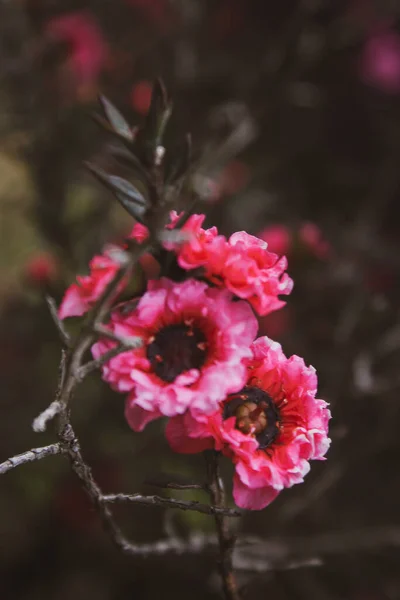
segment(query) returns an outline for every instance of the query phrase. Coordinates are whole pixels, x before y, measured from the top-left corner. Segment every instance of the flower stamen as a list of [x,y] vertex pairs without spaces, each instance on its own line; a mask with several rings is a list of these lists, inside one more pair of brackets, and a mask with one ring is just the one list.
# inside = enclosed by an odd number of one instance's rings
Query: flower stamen
[[156,375],[161,379],[169,383],[173,382],[181,373],[194,369],[199,369],[204,365],[206,358],[207,342],[205,336],[201,330],[193,325],[193,321],[191,318],[189,323],[186,322],[178,324],[169,325],[161,329],[154,335],[149,338],[146,351],[146,355],[152,366]]
[[233,416],[236,417],[235,427],[244,434],[253,436],[258,441],[260,449],[264,449],[272,444],[280,432],[280,420],[277,406],[265,391],[258,387],[254,386],[247,386],[238,393],[230,395],[224,409],[224,420]]

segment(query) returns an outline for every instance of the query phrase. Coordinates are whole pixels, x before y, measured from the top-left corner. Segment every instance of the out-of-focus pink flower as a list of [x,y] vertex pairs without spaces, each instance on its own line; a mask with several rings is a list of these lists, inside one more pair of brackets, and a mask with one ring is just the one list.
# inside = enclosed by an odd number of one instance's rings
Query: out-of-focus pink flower
[[[180,284],[164,278],[149,282],[147,291],[133,310],[123,304],[113,311],[108,327],[118,335],[136,337],[142,341],[141,346],[112,358],[103,368],[103,377],[117,391],[128,394],[126,406],[126,417],[133,430],[141,430],[147,422],[163,415],[171,416],[182,413],[189,408],[194,412],[209,413],[215,410],[218,404],[227,394],[240,389],[245,381],[246,369],[241,360],[251,355],[249,347],[257,332],[257,322],[248,304],[244,302],[234,302],[229,291],[209,287],[204,283],[191,278]],[[112,341],[103,339],[93,346],[93,354],[96,359],[116,344]]]
[[331,249],[329,242],[324,239],[321,229],[315,224],[310,222],[305,222],[299,229],[298,235],[300,241],[307,249],[311,254],[321,259],[325,259],[329,256]]
[[[90,310],[90,309],[99,298],[120,267],[120,264],[116,258],[116,253],[123,250],[123,246],[107,246],[102,255],[94,256],[89,264],[90,270],[89,275],[83,276],[77,276],[77,283],[72,284],[67,290],[65,294],[59,309],[59,315],[60,319],[75,316],[81,316]],[[137,222],[129,236],[141,244],[147,238],[148,234],[147,228]],[[126,281],[122,281],[117,291],[116,298],[122,292],[126,284]]]
[[301,224],[297,232],[293,232],[289,227],[283,224],[274,224],[261,231],[257,236],[268,244],[268,250],[280,255],[290,255],[296,251],[296,242],[300,242],[300,246],[308,252],[306,253],[324,261],[331,255],[331,247],[328,241],[324,237],[323,232],[317,224],[310,222],[306,222]]
[[150,107],[153,88],[153,86],[151,82],[144,80],[138,82],[133,85],[131,90],[130,97],[130,101],[131,105],[138,113],[142,115],[146,115]]
[[388,93],[400,93],[400,34],[390,30],[385,30],[374,34],[368,39],[364,46],[360,59],[360,76],[364,82],[381,90]]
[[88,11],[76,11],[50,19],[46,26],[47,33],[54,40],[68,44],[70,49],[69,57],[67,62],[74,77],[80,99],[84,100],[92,98],[96,92],[97,82],[108,56],[108,46],[96,21]]
[[59,269],[58,263],[52,254],[45,252],[41,252],[30,257],[24,268],[24,276],[27,282],[32,284],[41,286],[49,284],[54,281],[57,277]]
[[268,251],[266,243],[258,238],[243,232],[236,232],[227,240],[224,236],[220,235],[215,227],[205,230],[201,228],[205,215],[192,215],[182,229],[192,235],[188,241],[176,245],[177,259],[180,266],[185,269],[195,269],[202,267],[205,275],[214,285],[227,287],[233,293],[240,298],[248,300],[258,314],[265,315],[284,306],[284,302],[277,297],[281,294],[286,295],[290,293],[294,283],[286,272],[287,264],[286,256],[279,257],[275,254]]
[[268,227],[261,231],[258,235],[259,238],[267,243],[269,251],[281,255],[290,254],[292,243],[292,233],[286,225],[280,224],[276,224]]
[[171,447],[178,452],[188,453],[197,452],[212,447],[231,458],[235,466],[233,494],[236,504],[243,508],[259,510],[273,501],[282,489],[301,482],[310,469],[309,459],[323,460],[329,447],[328,426],[330,415],[326,402],[316,399],[317,379],[314,369],[305,365],[303,360],[297,356],[286,358],[279,344],[263,336],[252,344],[253,357],[247,364],[248,371],[246,385],[237,393],[230,395],[212,415],[195,415],[189,412],[170,419],[167,425],[166,434]]

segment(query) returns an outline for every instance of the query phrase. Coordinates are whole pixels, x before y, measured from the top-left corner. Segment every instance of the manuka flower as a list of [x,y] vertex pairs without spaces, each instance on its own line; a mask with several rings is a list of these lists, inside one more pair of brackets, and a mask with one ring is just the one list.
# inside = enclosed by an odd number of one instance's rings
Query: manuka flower
[[68,56],[61,74],[65,80],[64,94],[75,93],[78,99],[84,102],[93,100],[97,92],[97,83],[109,55],[109,50],[105,39],[96,21],[88,11],[78,10],[51,18],[46,25],[46,33],[49,38],[68,47]]
[[279,294],[287,295],[292,291],[293,282],[286,272],[287,264],[286,256],[279,257],[275,254],[268,251],[266,243],[258,238],[243,231],[235,233],[228,239],[219,234],[215,227],[205,230],[201,226],[206,216],[194,214],[190,217],[181,230],[190,234],[189,240],[169,248],[175,250],[179,267],[188,270],[202,268],[207,279],[218,287],[224,286],[237,296],[248,301],[259,315],[265,315],[284,306],[284,302],[278,298]]
[[242,508],[261,509],[273,501],[282,489],[301,482],[310,469],[309,459],[323,459],[331,441],[327,436],[330,414],[326,402],[315,398],[317,383],[315,371],[312,367],[306,367],[303,360],[297,356],[286,358],[279,344],[263,336],[252,344],[253,358],[247,362],[248,374],[246,384],[239,392],[230,394],[212,415],[194,415],[189,412],[170,419],[167,425],[166,434],[171,447],[178,452],[197,452],[213,447],[232,459],[235,469],[233,494],[236,504]]
[[[93,257],[89,264],[90,268],[90,274],[83,276],[77,276],[77,283],[73,283],[67,290],[59,309],[59,315],[60,319],[75,316],[81,316],[88,312],[93,305],[98,300],[121,266],[116,258],[115,253],[122,249],[122,246],[107,246],[102,255],[97,255]],[[140,224],[135,225],[129,237],[140,243],[147,238],[148,234],[147,228]],[[117,295],[124,290],[126,282],[122,281],[117,291]]]
[[294,256],[300,252],[305,255],[314,257],[324,261],[329,258],[331,254],[331,247],[329,243],[325,238],[324,234],[320,227],[315,223],[311,222],[304,222],[295,230],[291,229],[287,226],[283,224],[277,224],[269,226],[259,233],[259,237],[267,243],[270,250],[280,255],[282,254]]
[[[143,343],[139,348],[125,352],[111,359],[103,368],[103,377],[116,391],[127,392],[126,417],[133,430],[141,430],[147,422],[161,415],[171,416],[183,413],[188,407],[195,413],[212,413],[227,394],[238,391],[244,385],[246,378],[246,368],[241,360],[251,356],[250,345],[257,333],[257,322],[248,303],[233,300],[232,295],[229,291],[209,287],[206,283],[191,279],[179,283],[164,278],[148,282],[148,291],[140,298],[136,308],[132,309],[129,304],[121,304],[113,311],[108,327],[119,336],[133,336],[141,339]],[[102,339],[93,346],[93,354],[97,359],[114,345],[113,341]]]

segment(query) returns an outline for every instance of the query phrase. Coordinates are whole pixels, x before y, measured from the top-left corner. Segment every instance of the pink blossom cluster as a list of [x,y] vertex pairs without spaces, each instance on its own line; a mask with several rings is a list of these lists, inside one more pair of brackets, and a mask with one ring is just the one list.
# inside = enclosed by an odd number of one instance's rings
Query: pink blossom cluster
[[85,10],[76,10],[50,19],[46,24],[45,32],[47,37],[55,43],[67,44],[69,50],[64,66],[61,70],[60,75],[63,85],[64,93],[72,96],[82,102],[92,101],[97,92],[97,84],[109,56],[109,48],[101,30],[93,16]]
[[391,94],[398,94],[400,91],[400,35],[395,31],[387,27],[380,27],[373,31],[365,43],[360,56],[359,65],[360,76],[363,82],[378,89],[383,92]]
[[297,228],[293,230],[286,225],[282,224],[271,225],[264,229],[259,233],[259,237],[267,243],[270,250],[278,254],[287,254],[291,256],[295,254],[299,251],[309,256],[322,260],[326,260],[332,255],[332,249],[329,243],[325,238],[323,231],[315,223],[309,222],[304,222]]
[[[228,238],[218,233],[217,228],[202,229],[205,216],[194,214],[187,219],[179,236],[165,236],[162,252],[141,257],[144,273],[151,257],[152,264],[145,288],[134,300],[118,302],[119,294],[128,290],[129,276],[120,283],[106,327],[110,330],[110,337],[99,339],[91,349],[95,358],[100,358],[117,343],[112,337],[137,339],[137,347],[116,355],[102,366],[103,378],[112,388],[126,396],[125,417],[133,430],[142,431],[149,421],[167,416],[166,437],[172,449],[182,453],[200,452],[206,449],[215,449],[233,461],[235,468],[233,491],[236,504],[242,508],[260,509],[266,506],[285,488],[301,482],[309,470],[309,460],[322,460],[329,446],[328,427],[330,413],[325,402],[316,398],[317,382],[315,370],[297,356],[286,358],[279,344],[266,337],[257,338],[258,323],[256,315],[267,315],[285,305],[279,296],[291,293],[293,283],[286,271],[287,259],[269,251],[266,242],[243,231],[235,233]],[[115,249],[108,247],[103,254],[92,258],[89,275],[79,278],[67,290],[59,310],[60,317],[81,316],[90,310],[119,269]],[[135,225],[130,237],[141,245],[149,233],[143,225]],[[168,230],[178,226],[179,216],[172,212]]]

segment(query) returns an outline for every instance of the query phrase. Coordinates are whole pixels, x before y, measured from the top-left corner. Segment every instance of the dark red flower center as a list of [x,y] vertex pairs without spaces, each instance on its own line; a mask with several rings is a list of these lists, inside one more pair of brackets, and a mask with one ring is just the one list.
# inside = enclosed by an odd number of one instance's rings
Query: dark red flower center
[[207,342],[204,333],[198,328],[192,325],[189,320],[184,323],[169,325],[158,331],[149,341],[146,352],[147,357],[151,364],[154,371],[159,378],[169,383],[173,382],[176,378],[180,374],[191,369],[200,369],[205,363],[207,351]]
[[236,428],[246,434],[254,436],[259,444],[260,449],[266,448],[273,443],[279,432],[280,417],[278,409],[271,397],[263,390],[257,387],[250,386],[246,386],[239,393],[230,395],[224,407],[224,411],[223,415],[224,419],[236,416]]

